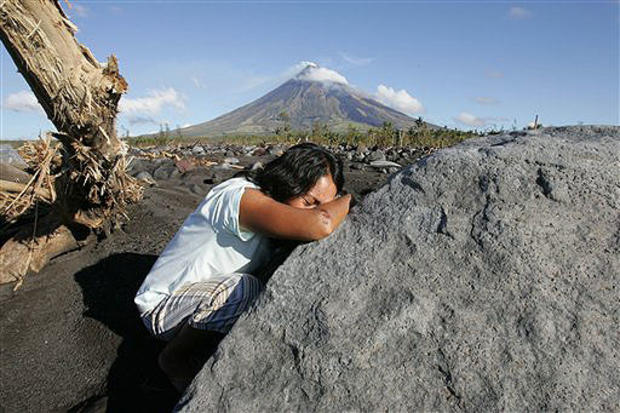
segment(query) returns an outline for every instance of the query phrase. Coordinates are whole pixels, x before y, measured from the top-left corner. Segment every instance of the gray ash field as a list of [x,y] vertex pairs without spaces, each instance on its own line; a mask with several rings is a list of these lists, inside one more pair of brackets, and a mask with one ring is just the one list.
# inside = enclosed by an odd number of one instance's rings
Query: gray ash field
[[[27,276],[22,287],[13,293],[11,284],[0,287],[0,325],[3,362],[0,371],[0,410],[10,412],[66,410],[79,411],[130,411],[140,405],[144,411],[170,411],[179,398],[157,367],[156,359],[162,344],[148,336],[138,317],[133,301],[133,296],[159,254],[185,219],[213,186],[257,162],[265,163],[274,158],[284,148],[279,146],[259,148],[250,146],[215,145],[189,147],[176,150],[168,147],[145,150],[131,149],[136,158],[131,165],[132,174],[154,179],[156,184],[146,187],[143,201],[130,207],[128,223],[107,237],[55,259],[39,273]],[[424,153],[407,149],[399,155],[396,150],[360,151],[342,149],[338,151],[345,160],[346,188],[359,199],[384,184],[395,167],[372,167],[370,162],[387,158],[399,161],[404,165]],[[161,158],[149,160],[146,156],[157,156],[162,151],[177,153],[179,159],[218,162],[210,167],[195,167],[170,159]]]

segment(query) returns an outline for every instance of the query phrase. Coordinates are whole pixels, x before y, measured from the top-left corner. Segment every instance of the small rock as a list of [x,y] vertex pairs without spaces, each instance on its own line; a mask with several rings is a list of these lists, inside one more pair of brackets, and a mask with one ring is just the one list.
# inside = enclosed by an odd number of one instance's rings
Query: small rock
[[284,153],[284,151],[282,147],[278,145],[270,147],[267,151],[267,154],[271,155],[280,156]]
[[257,161],[249,167],[249,170],[254,171],[256,170],[264,167],[263,163],[259,161]]
[[193,193],[197,195],[205,195],[205,192],[203,188],[197,184],[193,184],[190,189],[192,193]]
[[205,152],[202,146],[197,145],[192,148],[192,154],[196,156],[204,155],[205,153]]
[[169,178],[177,178],[181,176],[183,174],[176,168],[172,170],[169,176]]
[[7,164],[11,165],[21,170],[24,170],[28,168],[28,165],[18,153],[17,151],[13,149],[10,145],[6,144],[2,144],[0,147],[0,163]]
[[372,151],[366,158],[366,160],[370,162],[379,160],[383,161],[386,159],[385,154],[383,151],[379,150],[374,150],[376,151]]
[[365,158],[365,157],[364,153],[360,152],[356,152],[353,156],[353,159],[351,160],[358,162],[363,162]]
[[176,160],[175,165],[180,173],[184,173],[192,170],[195,169],[195,165],[193,163],[186,159],[181,159],[177,161]]
[[156,179],[169,179],[172,173],[172,172],[178,170],[174,167],[169,165],[163,165],[159,167],[154,171],[153,176]]
[[219,164],[214,166],[213,169],[216,170],[228,170],[232,169],[230,164],[224,163],[223,164]]
[[149,169],[149,162],[145,160],[136,158],[133,158],[130,163],[127,169],[130,175],[135,176],[139,173],[148,169]]
[[261,147],[257,147],[252,153],[253,156],[264,156],[266,153],[267,152],[265,148]]
[[234,157],[228,157],[224,159],[224,161],[226,164],[235,165],[239,163],[240,162],[238,158]]
[[0,163],[0,177],[2,180],[19,183],[26,184],[29,182],[32,177],[32,175],[10,164],[6,163]]
[[136,175],[136,179],[140,180],[152,186],[152,185],[156,185],[157,183],[153,178],[149,172],[145,171],[141,171]]

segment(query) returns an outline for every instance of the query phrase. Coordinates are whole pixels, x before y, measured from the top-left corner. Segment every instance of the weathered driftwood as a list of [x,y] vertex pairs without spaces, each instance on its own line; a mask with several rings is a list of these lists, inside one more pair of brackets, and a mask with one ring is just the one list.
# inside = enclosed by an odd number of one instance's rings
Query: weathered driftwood
[[[138,200],[141,195],[141,188],[136,180],[126,174],[126,146],[117,136],[115,128],[118,101],[128,85],[119,73],[117,59],[112,55],[106,64],[99,63],[88,49],[75,40],[76,26],[68,19],[57,0],[0,0],[0,38],[41,105],[59,132],[52,135],[62,142],[62,172],[54,175],[54,186],[46,188],[51,194],[57,194],[53,210],[54,218],[44,221],[46,234],[33,227],[27,228],[0,249],[0,272],[4,272],[20,259],[25,262],[24,251],[28,251],[29,268],[36,271],[53,255],[76,243],[65,226],[76,223],[91,228],[100,228],[107,222],[113,224],[119,216],[123,216],[126,204]],[[34,175],[46,178],[49,186],[50,164],[47,169],[39,168]],[[25,201],[20,195],[19,200],[29,209],[36,201],[34,197]],[[29,269],[22,266],[17,273],[18,280]],[[35,195],[41,187],[26,190]],[[26,233],[36,234],[27,238]]]

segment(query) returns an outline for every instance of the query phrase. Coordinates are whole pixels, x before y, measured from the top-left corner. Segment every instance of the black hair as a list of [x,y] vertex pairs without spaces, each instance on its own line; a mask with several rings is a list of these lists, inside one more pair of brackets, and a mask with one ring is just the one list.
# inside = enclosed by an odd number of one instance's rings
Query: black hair
[[279,157],[266,164],[265,166],[254,171],[248,171],[244,174],[248,180],[258,185],[264,193],[279,202],[285,202],[310,190],[322,176],[331,175],[339,194],[341,193],[344,185],[343,164],[341,159],[325,148],[313,143],[303,143],[291,147]]

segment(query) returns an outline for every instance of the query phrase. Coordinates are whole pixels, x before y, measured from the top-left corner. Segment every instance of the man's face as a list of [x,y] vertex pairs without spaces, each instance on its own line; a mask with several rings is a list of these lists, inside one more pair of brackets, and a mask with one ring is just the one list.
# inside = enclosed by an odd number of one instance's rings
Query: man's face
[[285,202],[287,205],[305,209],[314,208],[320,205],[334,200],[337,194],[337,188],[330,173],[330,175],[325,175],[318,179],[315,185],[309,189],[306,193],[293,198]]

